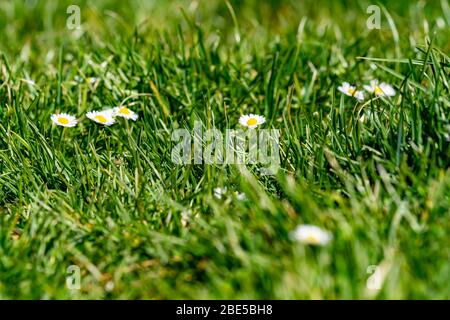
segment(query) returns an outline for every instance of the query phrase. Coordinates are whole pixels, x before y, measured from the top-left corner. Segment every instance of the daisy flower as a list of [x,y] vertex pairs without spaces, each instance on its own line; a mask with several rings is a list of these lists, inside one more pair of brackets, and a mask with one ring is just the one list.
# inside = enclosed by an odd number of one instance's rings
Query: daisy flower
[[124,106],[120,106],[113,109],[114,113],[115,116],[124,117],[122,118],[129,119],[136,121],[138,117],[138,116],[135,112]]
[[250,115],[242,115],[239,119],[239,123],[243,126],[245,126],[251,129],[253,129],[262,124],[266,121],[264,116],[257,115],[253,114],[248,114]]
[[365,85],[364,88],[369,92],[373,93],[377,96],[386,96],[388,97],[395,96],[396,92],[391,85],[384,83],[385,82],[380,83],[376,80],[372,80],[369,85]]
[[225,188],[227,187],[223,188],[218,187],[214,189],[214,196],[218,199],[222,199],[223,195],[224,197],[227,192],[227,188]]
[[109,126],[115,123],[114,114],[114,113],[110,108],[109,110],[97,111],[93,111],[86,113],[86,117],[92,120],[97,123],[104,125]]
[[88,80],[89,84],[93,85],[97,82],[98,78],[96,77],[89,77],[88,79],[87,77],[87,82]]
[[235,194],[236,199],[240,201],[244,201],[247,200],[246,194],[244,193],[240,193],[236,191]]
[[312,245],[326,245],[332,238],[330,233],[316,226],[312,225],[299,225],[290,235],[292,239],[297,241],[301,243]]
[[61,113],[59,114],[53,114],[51,117],[52,122],[57,125],[65,127],[75,127],[77,124],[78,123],[75,117],[66,113]]
[[360,102],[362,102],[364,99],[364,95],[363,91],[361,91],[357,90],[355,86],[350,85],[347,81],[342,84],[343,85],[338,87],[338,90],[345,94],[345,95],[354,97],[355,98]]

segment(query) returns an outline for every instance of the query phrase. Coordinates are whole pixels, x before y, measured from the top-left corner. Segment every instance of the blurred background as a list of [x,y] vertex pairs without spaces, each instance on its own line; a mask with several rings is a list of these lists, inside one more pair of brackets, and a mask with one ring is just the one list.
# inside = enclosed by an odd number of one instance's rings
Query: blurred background
[[[0,2],[0,22],[1,50],[11,53],[18,53],[26,46],[31,46],[33,52],[69,41],[75,45],[79,45],[86,41],[106,40],[133,33],[147,34],[149,38],[153,38],[163,31],[171,33],[175,38],[177,29],[187,33],[194,23],[200,26],[208,36],[212,34],[221,34],[223,41],[236,39],[236,31],[244,34],[256,44],[270,37],[296,35],[301,21],[305,18],[305,40],[314,40],[314,34],[329,33],[334,40],[349,41],[372,32],[365,26],[368,17],[367,8],[371,5],[379,3],[381,10],[381,30],[370,35],[376,40],[381,38],[386,41],[391,41],[393,22],[403,42],[412,44],[425,36],[436,32],[438,45],[449,48],[448,33],[450,22],[450,13],[447,0],[419,1],[402,0],[374,2],[375,1],[295,0],[240,1],[236,0],[225,1],[173,0],[160,1],[156,0],[101,0],[97,1],[81,0],[63,0],[55,1],[33,0],[8,0]],[[66,9],[73,4],[80,8],[82,29],[74,32],[65,27],[69,16]],[[349,29],[354,31],[353,37],[342,31]],[[384,14],[383,5],[393,21]]]

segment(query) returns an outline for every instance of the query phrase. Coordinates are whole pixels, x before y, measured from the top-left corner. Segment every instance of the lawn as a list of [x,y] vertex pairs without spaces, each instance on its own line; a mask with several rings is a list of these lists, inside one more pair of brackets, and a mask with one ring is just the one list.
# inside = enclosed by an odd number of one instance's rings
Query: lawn
[[[450,1],[376,1],[274,0],[225,1],[13,0],[0,2],[0,299],[450,299]],[[204,130],[214,128],[223,134],[232,128],[257,133],[271,128],[279,133],[278,145],[279,169],[265,175],[261,164],[173,162],[174,133],[181,129],[193,133],[198,123]],[[97,124],[89,113],[119,106],[138,115],[136,119],[106,114],[112,125]],[[52,115],[73,114],[77,125],[67,128],[52,122]],[[265,118],[255,129],[245,127],[240,116],[254,114]],[[312,224],[312,235],[304,237],[299,229]],[[382,82],[396,94],[379,91]],[[200,136],[200,148],[209,142]]]

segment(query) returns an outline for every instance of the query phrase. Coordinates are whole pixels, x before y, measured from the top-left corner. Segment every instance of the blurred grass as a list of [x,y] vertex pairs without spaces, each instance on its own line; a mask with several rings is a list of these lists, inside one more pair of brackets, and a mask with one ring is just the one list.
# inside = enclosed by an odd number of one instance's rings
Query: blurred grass
[[[383,14],[381,31],[366,29],[368,1],[230,1],[230,8],[224,1],[2,1],[0,5],[0,184],[0,298],[394,298],[449,298],[450,287],[449,238],[450,199],[449,146],[449,19],[447,1],[384,1],[392,23]],[[282,130],[282,169],[276,177],[261,177],[256,171],[222,166],[174,166],[171,161],[170,130],[180,127],[192,128],[195,119],[223,130],[237,127],[239,115],[252,112],[265,115],[269,120],[266,126]],[[52,126],[49,120],[54,111],[70,112],[80,117],[87,111],[115,105],[128,98],[141,119],[103,129],[85,121],[72,130]],[[373,77],[393,84],[399,94],[392,100],[375,100],[362,108],[335,90],[343,82],[368,83]],[[290,241],[288,234],[299,223],[317,224],[333,232],[333,242],[325,248],[305,247]],[[368,266],[384,265],[388,271],[382,290],[375,294],[366,288]],[[69,290],[65,284],[68,266],[74,264],[82,269],[82,290]],[[80,5],[82,28],[79,32],[66,29],[67,6]],[[240,202],[230,194],[221,200],[213,198],[213,188],[224,187],[245,193],[248,199]],[[365,124],[358,121],[361,114],[368,116]]]

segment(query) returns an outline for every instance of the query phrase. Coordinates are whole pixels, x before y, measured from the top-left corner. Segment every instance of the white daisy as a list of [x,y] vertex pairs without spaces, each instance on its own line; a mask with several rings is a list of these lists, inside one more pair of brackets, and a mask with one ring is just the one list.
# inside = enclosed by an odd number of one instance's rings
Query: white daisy
[[113,109],[114,113],[115,116],[124,117],[122,118],[129,119],[136,121],[138,117],[138,116],[136,113],[125,106],[121,106]]
[[236,190],[235,195],[236,199],[240,201],[244,201],[247,200],[246,194],[244,193],[240,193],[237,191]]
[[109,292],[112,292],[113,291],[115,286],[113,281],[108,281],[105,286],[105,290]]
[[96,77],[89,77],[88,79],[87,77],[87,82],[88,80],[89,84],[93,85],[97,82],[98,78]]
[[243,126],[245,126],[251,129],[253,129],[262,124],[266,121],[264,116],[257,115],[253,114],[248,114],[250,115],[242,115],[239,119],[239,123]]
[[218,199],[222,199],[222,198],[227,192],[227,188],[225,188],[227,187],[223,188],[218,187],[214,189],[214,196]]
[[111,108],[107,110],[99,111],[93,111],[86,113],[86,117],[92,120],[97,123],[104,125],[109,126],[115,123],[114,114],[114,113]]
[[326,245],[330,240],[331,242],[332,237],[330,233],[316,226],[312,225],[299,225],[290,235],[292,239],[305,244],[314,245]]
[[338,90],[347,95],[347,96],[351,96],[355,98],[360,102],[362,102],[364,99],[364,95],[363,91],[361,91],[357,90],[355,86],[350,85],[347,81],[342,84],[343,85],[338,87]]
[[395,96],[396,92],[392,86],[383,82],[379,84],[378,80],[372,80],[369,85],[365,85],[364,87],[368,92],[375,93],[376,96],[386,96],[388,97]]
[[78,122],[75,117],[66,113],[61,113],[59,114],[53,114],[51,117],[52,122],[57,125],[65,127],[74,127],[76,126]]

